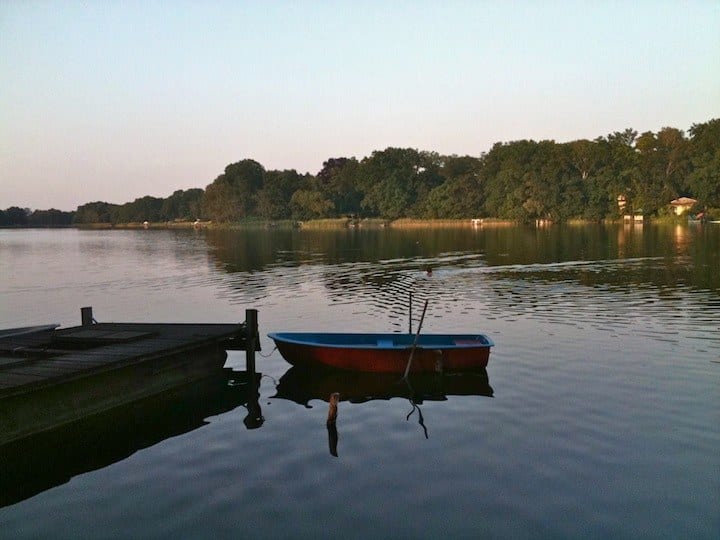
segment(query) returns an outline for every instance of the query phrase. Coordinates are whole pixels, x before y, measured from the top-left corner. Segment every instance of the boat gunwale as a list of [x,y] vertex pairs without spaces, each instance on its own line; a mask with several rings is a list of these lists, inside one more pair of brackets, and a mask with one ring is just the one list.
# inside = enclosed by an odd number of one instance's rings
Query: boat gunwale
[[[408,350],[413,348],[414,335],[399,333],[371,333],[315,332],[271,332],[266,335],[274,341],[302,346],[343,349],[374,350]],[[415,349],[458,349],[489,348],[495,346],[494,340],[483,334],[421,334]],[[298,339],[298,337],[315,337],[330,336],[334,337],[349,336],[361,336],[374,337],[376,343],[356,343],[349,341],[345,343],[330,343],[316,340]],[[463,340],[472,341],[469,343],[422,343],[422,337],[448,338],[456,340]],[[382,343],[383,340],[388,340],[396,336],[409,337],[410,343]]]

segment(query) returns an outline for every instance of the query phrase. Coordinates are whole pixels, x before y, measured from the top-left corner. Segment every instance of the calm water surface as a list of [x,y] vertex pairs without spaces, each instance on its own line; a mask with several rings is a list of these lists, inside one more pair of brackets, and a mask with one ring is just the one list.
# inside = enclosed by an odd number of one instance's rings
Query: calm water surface
[[[361,377],[310,378],[292,371],[264,336],[258,365],[263,426],[248,430],[247,394],[238,380],[245,368],[243,352],[230,352],[222,380],[146,407],[129,419],[125,413],[99,419],[108,434],[99,442],[77,432],[62,432],[43,444],[47,462],[33,471],[21,472],[0,510],[0,537],[5,538],[428,538],[719,538],[720,531],[720,224],[701,226],[603,226],[443,230],[267,231],[239,232],[154,231],[0,230],[0,328],[46,323],[79,324],[81,306],[93,306],[95,318],[102,321],[195,322],[242,322],[246,307],[259,309],[260,330],[408,331],[408,292],[414,292],[415,326],[423,300],[430,300],[424,332],[485,332],[496,341],[485,378],[417,381],[412,403],[408,388]],[[339,404],[337,458],[329,453],[326,395],[337,389],[350,397]]]

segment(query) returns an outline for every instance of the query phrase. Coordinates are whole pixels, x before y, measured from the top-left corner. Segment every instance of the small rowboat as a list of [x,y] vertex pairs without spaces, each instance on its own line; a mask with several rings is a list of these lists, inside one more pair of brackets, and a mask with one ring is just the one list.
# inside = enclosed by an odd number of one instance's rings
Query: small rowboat
[[487,336],[479,334],[429,334],[419,335],[414,349],[415,335],[394,333],[308,333],[281,332],[267,334],[275,343],[283,358],[293,365],[304,367],[326,367],[365,372],[384,373],[404,373],[412,352],[411,373],[440,371],[447,372],[476,370],[487,366],[490,349],[495,343]]

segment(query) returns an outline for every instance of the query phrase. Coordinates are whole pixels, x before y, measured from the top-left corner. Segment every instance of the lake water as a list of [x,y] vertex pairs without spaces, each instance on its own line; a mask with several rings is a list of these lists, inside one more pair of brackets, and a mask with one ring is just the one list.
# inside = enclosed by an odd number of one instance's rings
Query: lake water
[[[97,320],[124,322],[243,322],[246,308],[258,308],[263,351],[257,358],[263,425],[248,430],[246,397],[233,381],[245,368],[244,352],[229,352],[225,379],[202,394],[153,404],[138,418],[102,417],[106,435],[101,444],[76,433],[61,433],[43,445],[47,463],[20,475],[0,512],[0,537],[5,538],[627,538],[719,538],[720,528],[720,224],[698,226],[599,226],[423,230],[261,231],[143,231],[0,230],[0,328],[49,323],[79,325],[81,306],[92,306]],[[416,390],[414,404],[403,384],[373,392],[376,381],[350,377],[299,382],[264,334],[277,330],[408,331],[408,293],[413,292],[415,329],[424,299],[429,301],[423,332],[484,332],[495,341],[485,379],[447,379]],[[339,403],[337,458],[329,452],[326,392],[336,390],[365,397]]]

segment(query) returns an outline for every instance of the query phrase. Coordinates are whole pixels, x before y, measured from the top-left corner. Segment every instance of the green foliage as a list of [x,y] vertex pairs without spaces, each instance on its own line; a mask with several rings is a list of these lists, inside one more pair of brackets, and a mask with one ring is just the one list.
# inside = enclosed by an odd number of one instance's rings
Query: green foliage
[[55,209],[50,209],[48,210],[37,210],[28,216],[28,225],[35,227],[52,227],[67,226],[73,223],[74,212],[65,212]]
[[27,226],[29,223],[29,217],[30,213],[29,209],[24,209],[14,206],[8,208],[0,214],[0,226]]
[[111,213],[111,222],[116,223],[153,222],[161,221],[161,211],[163,204],[163,199],[148,196],[139,198],[132,202],[115,207]]
[[213,183],[206,188],[206,194],[203,204],[204,213],[213,220],[224,222],[240,220],[254,215],[257,198],[257,192],[262,188],[265,170],[259,163],[250,159],[246,159],[227,166],[223,174],[217,177]]
[[320,191],[307,189],[299,189],[291,197],[290,203],[293,219],[305,220],[321,218],[332,213],[332,202],[324,198]]
[[693,125],[690,130],[691,137],[689,142],[690,170],[687,179],[688,192],[692,194],[705,205],[711,207],[720,207],[720,119],[716,119],[703,124]]
[[289,203],[294,193],[301,187],[303,180],[299,174],[294,170],[286,170],[284,171],[267,171],[264,176],[264,180],[263,187],[255,194],[257,215],[265,219],[272,220],[276,220],[287,219],[291,217],[291,211]]
[[482,186],[480,160],[470,156],[459,157],[454,155],[439,159],[441,165],[435,172],[443,182],[431,189],[425,198],[423,210],[420,217],[435,219],[457,219],[481,215],[484,198],[484,190]]
[[464,217],[481,215],[482,201],[482,191],[476,178],[469,175],[465,175],[447,181],[431,190],[425,201],[425,208],[422,217],[433,219],[459,219]]
[[372,152],[371,156],[362,161],[358,172],[359,186],[365,195],[361,203],[364,213],[369,216],[390,219],[421,214],[424,208],[425,199],[432,189],[442,184],[444,180],[439,171],[441,162],[437,154],[418,151],[414,149],[389,148],[385,150]]
[[168,198],[163,200],[160,210],[160,218],[162,221],[183,220],[188,221],[198,219],[202,216],[202,200],[204,196],[204,190],[197,188],[185,190],[177,190]]
[[79,224],[106,223],[108,224],[113,223],[113,215],[118,205],[116,205],[105,202],[98,201],[85,204],[78,207],[75,213],[74,223]]
[[361,203],[364,196],[360,188],[359,171],[359,162],[354,158],[331,158],[323,163],[323,167],[316,176],[316,185],[326,199],[332,202],[336,216],[350,216],[359,215],[362,210]]

